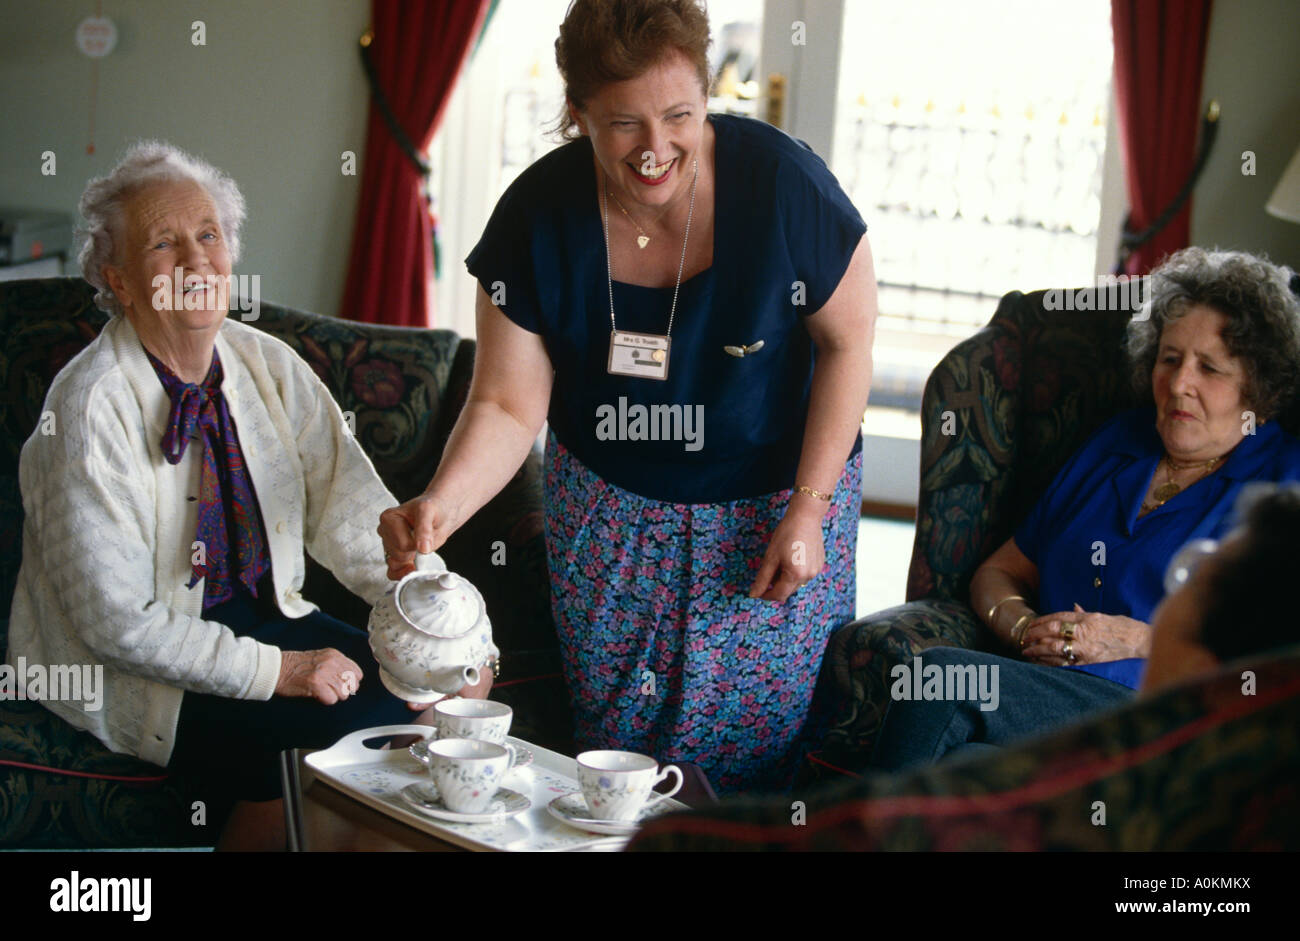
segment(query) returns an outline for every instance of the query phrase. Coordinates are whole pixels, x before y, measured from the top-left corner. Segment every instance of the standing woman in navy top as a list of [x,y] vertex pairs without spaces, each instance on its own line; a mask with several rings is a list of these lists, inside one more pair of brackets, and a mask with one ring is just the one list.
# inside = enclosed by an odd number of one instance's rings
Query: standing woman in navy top
[[478,281],[478,354],[470,397],[425,494],[382,515],[392,578],[410,569],[415,549],[433,550],[507,483],[548,420],[545,480],[546,526],[553,609],[581,748],[627,749],[700,765],[719,791],[786,788],[815,725],[808,712],[828,634],[854,617],[854,563],[861,480],[860,425],[870,386],[876,292],[866,226],[826,166],[806,145],[754,119],[706,114],[709,34],[705,9],[693,0],[575,0],[555,42],[568,102],[561,129],[570,141],[526,170],[503,195],[466,265]]

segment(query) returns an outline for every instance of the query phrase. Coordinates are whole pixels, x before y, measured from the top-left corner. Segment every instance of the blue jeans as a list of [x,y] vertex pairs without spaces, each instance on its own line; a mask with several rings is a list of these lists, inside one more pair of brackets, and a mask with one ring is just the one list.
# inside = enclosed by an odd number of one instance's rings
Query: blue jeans
[[870,761],[872,770],[895,771],[935,762],[960,752],[964,754],[1006,746],[1026,738],[1055,730],[1094,713],[1132,701],[1135,691],[1124,685],[1079,671],[1040,665],[966,649],[939,647],[922,652],[922,669],[933,664],[947,672],[949,667],[972,665],[986,669],[991,680],[993,666],[998,667],[996,709],[982,709],[980,699],[969,691],[959,699],[892,699]]

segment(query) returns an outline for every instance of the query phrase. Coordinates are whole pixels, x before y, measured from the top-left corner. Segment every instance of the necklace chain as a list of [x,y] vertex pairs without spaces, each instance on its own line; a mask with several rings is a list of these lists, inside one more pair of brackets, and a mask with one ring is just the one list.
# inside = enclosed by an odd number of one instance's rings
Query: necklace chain
[[1206,461],[1202,462],[1193,462],[1182,464],[1176,461],[1166,454],[1165,459],[1167,465],[1171,470],[1180,472],[1186,470],[1203,467],[1212,467],[1221,460],[1221,456],[1217,456]]
[[[670,338],[674,320],[680,286],[684,269],[684,264],[692,218],[698,177],[698,159],[693,163],[693,177],[683,243],[666,336]],[[607,279],[610,307],[611,330],[616,331],[614,303],[612,287],[612,264],[609,234],[608,199],[610,193],[607,179],[602,192],[604,232],[607,253]]]
[[[645,231],[635,219],[627,210],[615,194],[610,193],[619,209],[624,215],[637,229],[641,236],[644,240],[644,244],[638,239],[638,247],[643,248],[652,239]],[[665,209],[653,220],[656,222],[668,211]]]
[[1142,511],[1146,512],[1162,506],[1179,493],[1186,489],[1173,481],[1173,473],[1196,468],[1204,469],[1208,472],[1198,477],[1195,483],[1207,476],[1217,465],[1222,459],[1222,455],[1203,462],[1195,462],[1180,466],[1167,454],[1161,459],[1166,467],[1166,482],[1152,490],[1153,502],[1143,504]]

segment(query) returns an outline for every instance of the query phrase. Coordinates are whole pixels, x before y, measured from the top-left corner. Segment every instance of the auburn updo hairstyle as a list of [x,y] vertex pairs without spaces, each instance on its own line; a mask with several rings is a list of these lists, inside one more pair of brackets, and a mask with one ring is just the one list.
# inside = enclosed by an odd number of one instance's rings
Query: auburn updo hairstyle
[[[702,92],[707,96],[710,81],[708,51],[711,42],[707,12],[703,0],[574,0],[568,9],[555,44],[557,66],[565,84],[565,97],[578,111],[584,110],[592,97],[606,84],[634,79],[660,62],[674,50],[682,52],[698,72]],[[581,135],[567,105],[552,130],[568,141]]]

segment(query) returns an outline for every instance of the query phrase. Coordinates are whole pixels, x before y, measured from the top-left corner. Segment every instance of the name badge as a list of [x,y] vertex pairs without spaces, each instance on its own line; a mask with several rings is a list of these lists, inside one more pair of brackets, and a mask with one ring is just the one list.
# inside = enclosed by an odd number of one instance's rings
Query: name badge
[[620,331],[611,331],[608,370],[609,374],[661,380],[666,380],[670,345],[670,338],[666,336]]

